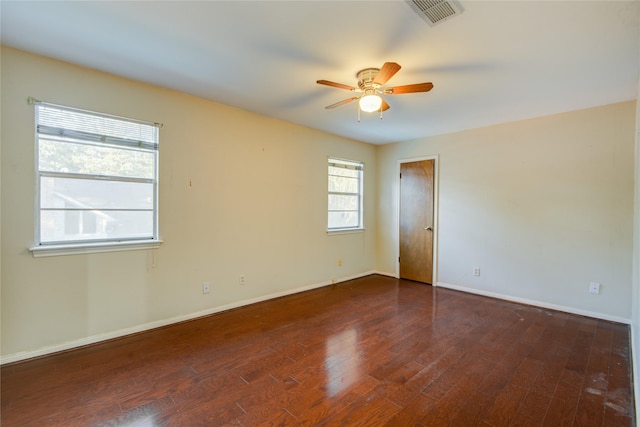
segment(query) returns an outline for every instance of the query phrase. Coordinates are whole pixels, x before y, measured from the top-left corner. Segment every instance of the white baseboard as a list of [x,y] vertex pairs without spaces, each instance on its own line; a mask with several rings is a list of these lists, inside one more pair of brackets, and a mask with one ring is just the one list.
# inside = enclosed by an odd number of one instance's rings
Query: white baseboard
[[363,273],[337,278],[293,289],[244,300],[205,310],[139,325],[132,327],[79,339],[41,348],[36,350],[20,352],[3,356],[0,357],[0,365],[7,364],[60,352],[130,335],[202,317],[240,307],[268,300],[298,293],[374,274],[388,275],[384,273],[378,273],[374,271],[369,271]]
[[450,284],[442,282],[437,282],[437,286],[454,290],[490,297],[528,305],[555,310],[614,322],[631,325],[631,319],[585,310],[575,308],[566,306],[558,305],[541,301],[518,297],[457,285]]
[[394,273],[384,272],[380,271],[376,271],[372,274],[375,274],[389,277],[399,279],[399,275]]

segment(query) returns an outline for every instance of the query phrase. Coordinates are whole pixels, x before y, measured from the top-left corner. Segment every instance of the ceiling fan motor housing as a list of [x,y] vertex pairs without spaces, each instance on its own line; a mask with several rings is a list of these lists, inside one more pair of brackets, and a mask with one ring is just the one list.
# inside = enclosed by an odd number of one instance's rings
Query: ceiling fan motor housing
[[358,87],[366,94],[371,94],[376,93],[376,90],[382,86],[373,82],[373,81],[377,75],[380,70],[379,68],[367,68],[357,72],[356,76],[358,79]]

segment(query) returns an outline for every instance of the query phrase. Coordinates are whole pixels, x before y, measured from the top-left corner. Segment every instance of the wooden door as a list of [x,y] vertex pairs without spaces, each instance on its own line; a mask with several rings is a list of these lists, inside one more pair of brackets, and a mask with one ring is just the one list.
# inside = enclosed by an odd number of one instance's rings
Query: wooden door
[[431,284],[433,280],[434,206],[434,180],[435,160],[424,160],[414,162],[402,163],[400,169],[400,246],[399,250],[400,278]]

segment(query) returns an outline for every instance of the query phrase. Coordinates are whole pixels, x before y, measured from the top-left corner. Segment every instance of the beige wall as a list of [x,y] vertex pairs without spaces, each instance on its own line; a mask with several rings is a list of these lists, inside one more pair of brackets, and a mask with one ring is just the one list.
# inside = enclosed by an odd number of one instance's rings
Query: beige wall
[[[439,156],[439,199],[438,282],[476,292],[541,303],[551,307],[568,308],[576,312],[600,314],[613,319],[627,320],[631,317],[635,102],[627,102],[607,106],[384,146],[378,150],[379,189],[377,263],[379,271],[396,274],[398,160],[435,155]],[[601,295],[588,294],[588,288],[591,281],[601,283]],[[482,276],[474,278],[472,269],[478,265]]]
[[[2,314],[2,356],[29,355],[110,336],[178,318],[323,283],[372,271],[375,266],[375,194],[376,158],[374,146],[316,131],[171,91],[119,78],[11,49],[2,48],[2,165]],[[34,143],[33,106],[27,105],[28,96],[55,103],[163,123],[160,138],[160,234],[165,243],[155,250],[34,258],[27,249],[33,244],[34,176]],[[365,161],[365,232],[328,236],[326,232],[327,182],[327,156]],[[211,294],[203,295],[200,287],[205,280],[211,282]],[[245,275],[248,284],[239,286],[239,275]],[[337,267],[337,258],[343,258],[343,266]]]

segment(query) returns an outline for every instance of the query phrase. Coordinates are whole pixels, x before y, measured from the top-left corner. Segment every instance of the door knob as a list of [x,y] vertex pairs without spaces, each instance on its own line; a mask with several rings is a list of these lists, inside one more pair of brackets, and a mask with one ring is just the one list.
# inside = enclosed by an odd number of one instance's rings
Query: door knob
[[432,230],[432,227],[430,226],[428,226],[423,229],[425,230]]

